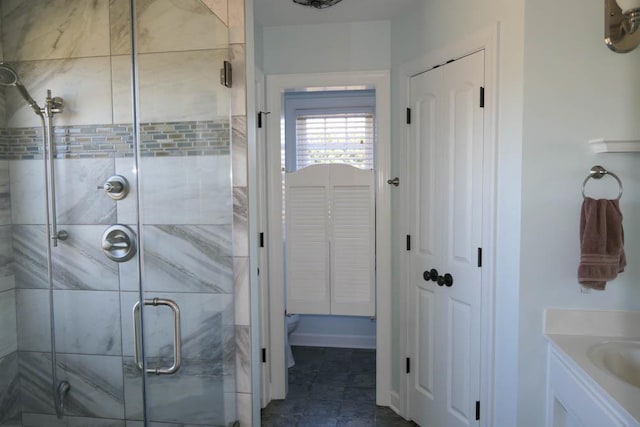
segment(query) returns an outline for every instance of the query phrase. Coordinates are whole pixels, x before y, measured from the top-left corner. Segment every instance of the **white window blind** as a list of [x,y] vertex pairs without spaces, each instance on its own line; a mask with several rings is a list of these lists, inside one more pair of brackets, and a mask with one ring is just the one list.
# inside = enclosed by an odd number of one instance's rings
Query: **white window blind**
[[374,130],[373,112],[362,112],[327,114],[301,114],[299,111],[296,115],[296,164],[298,170],[311,165],[333,163],[346,164],[363,169],[374,169],[374,152],[373,148]]

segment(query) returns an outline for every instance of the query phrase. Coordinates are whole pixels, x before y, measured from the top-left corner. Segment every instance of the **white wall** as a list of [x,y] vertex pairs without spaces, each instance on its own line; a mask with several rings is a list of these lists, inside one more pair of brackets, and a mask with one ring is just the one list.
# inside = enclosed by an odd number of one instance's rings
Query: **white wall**
[[366,21],[360,22],[310,25],[300,25],[269,27],[263,28],[264,46],[264,70],[266,74],[282,74],[312,72],[348,71],[365,70],[382,70],[390,68],[390,21]]
[[[636,154],[592,154],[586,140],[603,136],[640,137],[640,89],[637,85],[640,68],[640,49],[628,54],[614,54],[603,44],[603,1],[573,1],[536,0],[527,2],[525,19],[524,126],[522,192],[522,236],[520,290],[520,381],[518,426],[542,426],[544,390],[542,382],[545,366],[545,344],[541,334],[543,309],[547,307],[614,309],[640,309],[640,274],[638,266],[640,258],[640,156]],[[579,249],[578,235],[581,185],[591,166],[601,164],[620,176],[625,187],[621,205],[624,217],[626,248],[628,267],[619,279],[609,284],[605,292],[581,293],[576,278]],[[608,195],[617,195],[615,181],[607,179]],[[598,185],[592,182],[588,189],[595,189]]]
[[[500,30],[498,102],[498,150],[497,154],[498,174],[497,238],[498,252],[495,260],[496,272],[496,323],[495,385],[494,426],[516,426],[517,383],[518,297],[520,234],[520,181],[522,126],[523,72],[524,0],[482,0],[471,2],[460,0],[431,0],[421,2],[413,11],[392,20],[391,33],[392,71],[396,71],[399,64],[467,37],[472,33],[500,22]],[[400,112],[404,111],[404,105],[394,105],[392,110],[398,113],[394,121],[396,128],[402,126]],[[396,323],[398,312],[398,299],[396,294],[394,300]],[[396,387],[399,380],[396,375],[392,380]],[[395,158],[395,171],[399,167]],[[393,284],[396,291],[399,284]],[[395,354],[394,361],[400,356]],[[394,86],[396,94],[399,88]],[[401,240],[396,237],[393,242]]]
[[264,66],[264,39],[263,28],[261,24],[256,21],[254,23],[254,58],[256,67],[262,70]]
[[292,345],[310,345],[343,347],[354,348],[375,348],[376,330],[376,321],[366,317],[341,316],[301,315],[299,325],[289,338]]

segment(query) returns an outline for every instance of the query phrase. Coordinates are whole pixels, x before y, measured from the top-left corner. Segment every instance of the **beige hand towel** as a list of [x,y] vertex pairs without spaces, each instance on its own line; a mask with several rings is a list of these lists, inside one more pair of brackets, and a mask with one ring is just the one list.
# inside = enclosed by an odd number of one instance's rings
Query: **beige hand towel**
[[606,282],[616,278],[619,272],[623,272],[626,265],[626,259],[623,246],[624,242],[624,236],[622,224],[622,214],[620,210],[618,200],[594,199],[588,197],[583,200],[580,222],[580,233],[581,255],[578,271],[578,280],[583,286],[599,290],[605,290]]

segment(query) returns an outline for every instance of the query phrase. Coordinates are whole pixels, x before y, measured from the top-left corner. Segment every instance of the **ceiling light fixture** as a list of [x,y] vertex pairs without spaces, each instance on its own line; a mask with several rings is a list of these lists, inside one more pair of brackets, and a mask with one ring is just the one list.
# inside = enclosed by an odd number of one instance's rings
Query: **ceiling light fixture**
[[631,51],[637,47],[640,43],[640,0],[604,0],[605,4],[605,44],[613,51],[619,53],[626,53]]
[[293,0],[295,3],[311,7],[318,9],[323,9],[332,6],[341,1],[342,0]]

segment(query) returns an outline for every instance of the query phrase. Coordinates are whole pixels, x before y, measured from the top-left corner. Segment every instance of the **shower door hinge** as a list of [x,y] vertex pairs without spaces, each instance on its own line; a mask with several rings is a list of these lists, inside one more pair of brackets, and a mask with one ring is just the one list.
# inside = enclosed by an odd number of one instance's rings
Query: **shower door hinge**
[[480,420],[480,401],[476,401],[476,416],[475,418],[476,420]]
[[411,250],[411,237],[410,235],[406,235],[406,250],[409,251]]
[[262,363],[266,363],[266,348],[262,348]]
[[411,124],[411,108],[407,108],[406,111],[406,124]]
[[477,251],[477,265],[478,267],[482,267],[482,248],[478,248]]
[[407,357],[406,360],[406,373],[409,374],[410,372],[410,358]]
[[485,106],[485,91],[484,87],[480,87],[480,108],[484,108]]
[[264,248],[264,232],[260,232],[259,235],[259,247]]
[[225,60],[223,63],[223,66],[220,71],[220,83],[224,86],[228,88],[232,88],[232,66],[230,62]]

